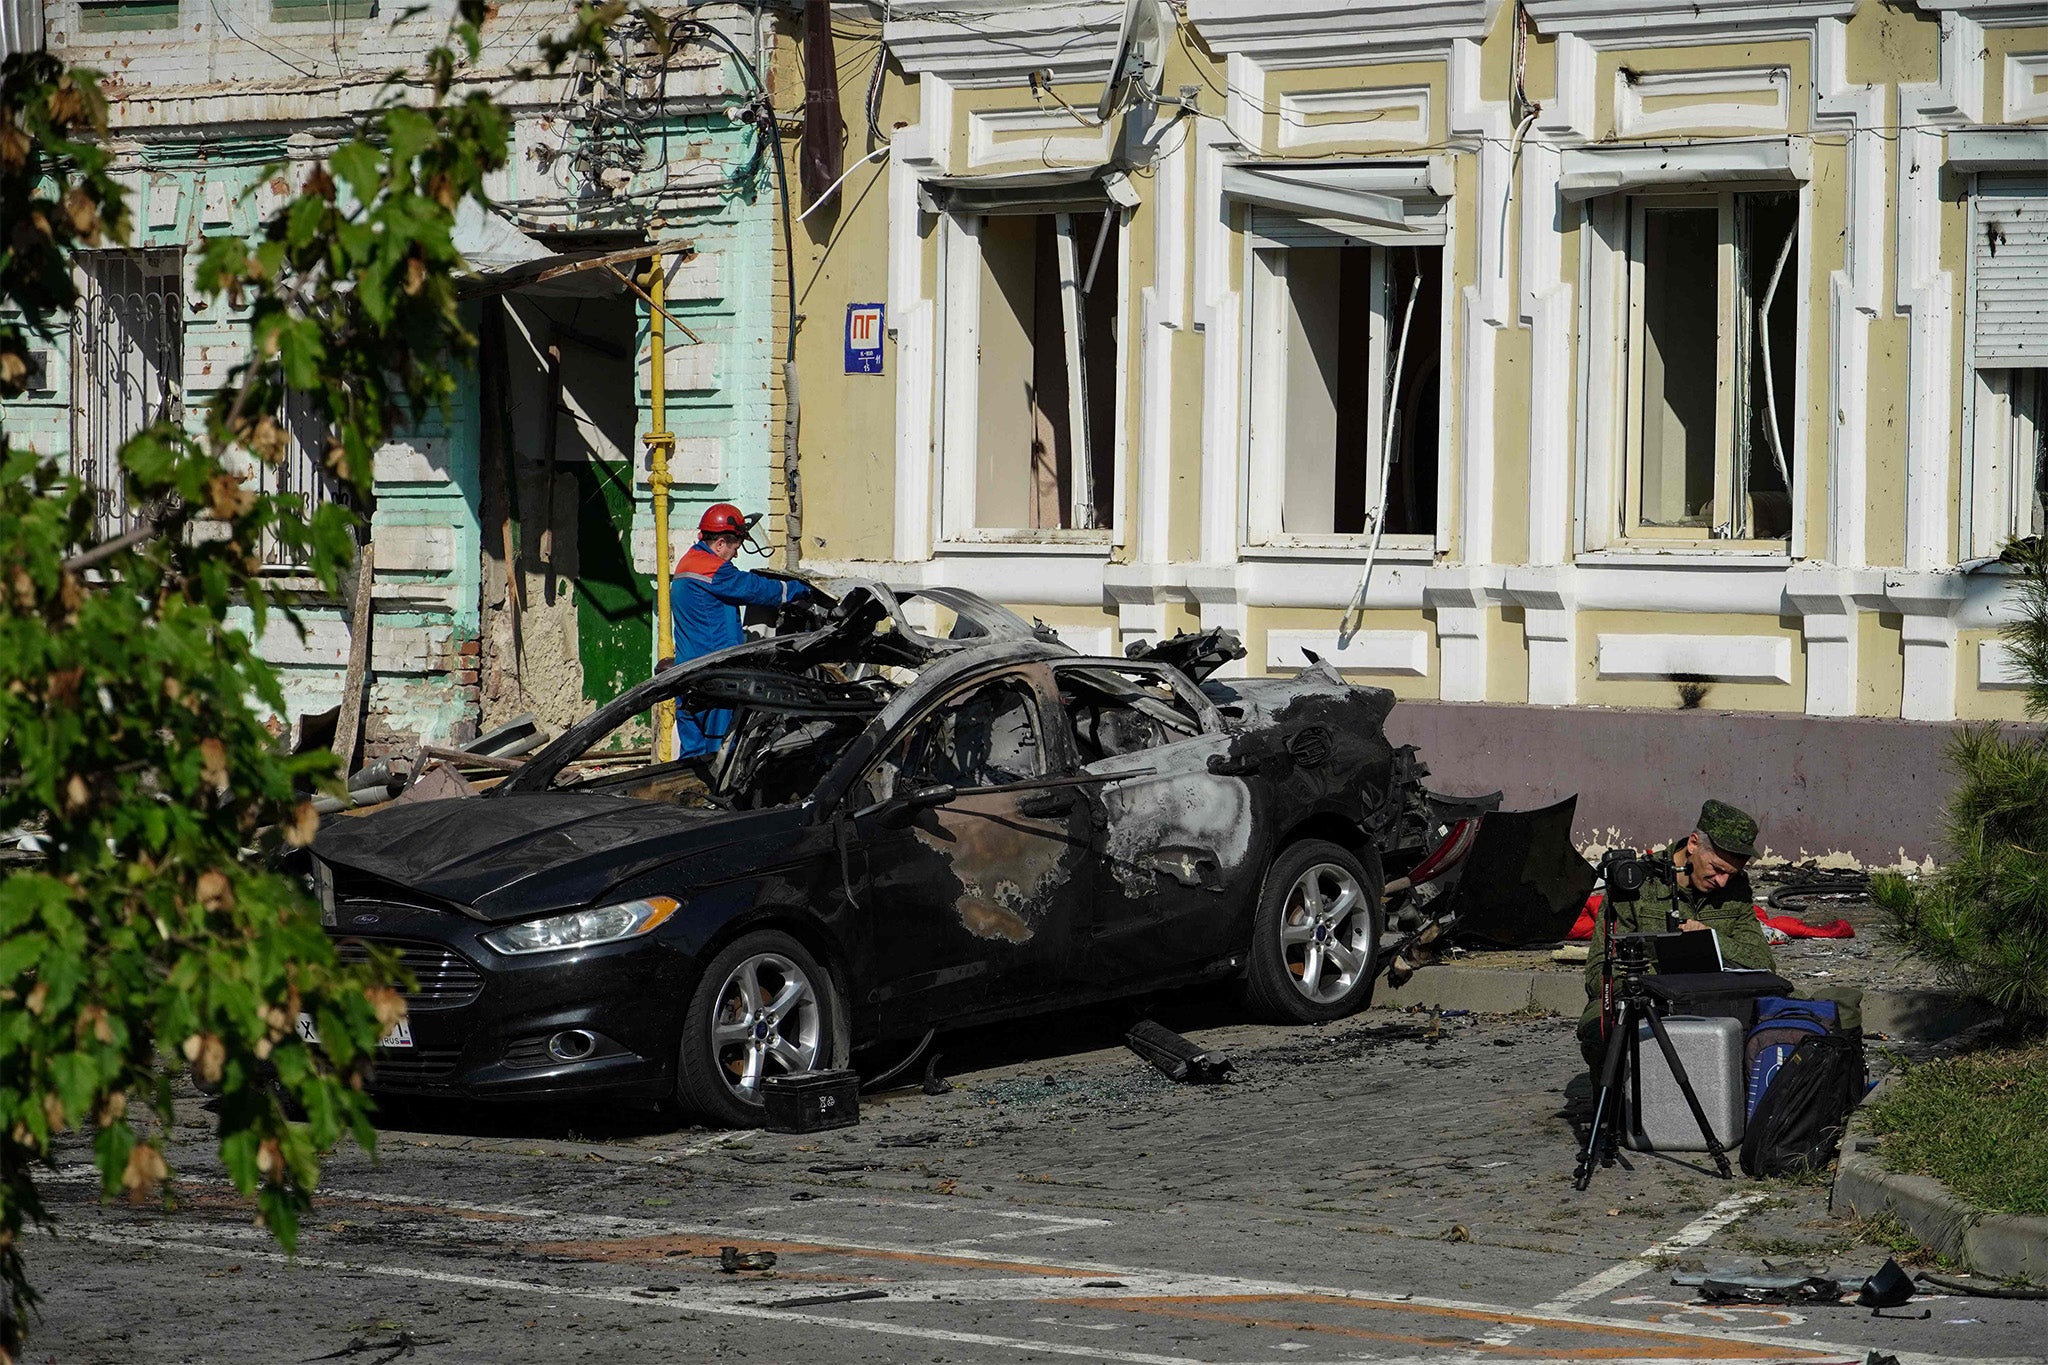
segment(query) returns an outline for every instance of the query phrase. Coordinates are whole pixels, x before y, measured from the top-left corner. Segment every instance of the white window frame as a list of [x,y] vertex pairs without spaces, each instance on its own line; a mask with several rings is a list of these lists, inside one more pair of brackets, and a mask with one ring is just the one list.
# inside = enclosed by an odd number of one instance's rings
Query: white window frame
[[[1638,526],[1635,487],[1642,436],[1634,415],[1641,403],[1640,378],[1634,360],[1642,341],[1640,235],[1637,221],[1644,206],[1699,204],[1711,199],[1722,205],[1725,226],[1735,198],[1748,193],[1797,193],[1797,241],[1780,288],[1795,291],[1795,336],[1811,339],[1814,319],[1810,295],[1813,193],[1810,182],[1766,179],[1681,187],[1649,182],[1586,198],[1581,236],[1580,495],[1575,513],[1577,556],[1620,558],[1679,554],[1789,562],[1806,554],[1806,513],[1812,458],[1808,416],[1809,364],[1795,364],[1790,423],[1783,435],[1790,472],[1790,535],[1781,539],[1715,539],[1711,530]],[[1722,469],[1722,442],[1734,440],[1717,425],[1717,507],[1729,505],[1733,474],[1732,444]],[[1735,345],[1732,334],[1720,338],[1717,366],[1732,377]],[[1723,230],[1722,283],[1734,268],[1733,239]]]
[[[980,431],[980,312],[983,264],[980,232],[987,216],[946,211],[937,212],[939,329],[934,399],[938,420],[934,427],[939,496],[935,501],[936,539],[941,549],[1026,544],[1100,552],[1124,544],[1128,519],[1128,383],[1131,346],[1129,311],[1132,212],[1126,206],[1105,204],[1118,212],[1116,332],[1110,526],[1090,529],[985,527],[978,525],[976,506]],[[1060,250],[1064,274],[1085,275],[1093,241],[1088,225],[1101,222],[1095,213],[1072,214],[1061,210]],[[1076,469],[1087,466],[1091,454],[1081,386],[1070,384],[1070,430],[1076,443]],[[1076,344],[1076,290],[1071,285],[1063,291],[1070,356]]]
[[[1240,547],[1247,552],[1340,550],[1353,553],[1372,544],[1371,519],[1360,533],[1290,533],[1283,529],[1287,473],[1283,413],[1288,379],[1287,252],[1296,249],[1326,249],[1351,246],[1372,248],[1374,313],[1369,326],[1368,384],[1383,399],[1369,407],[1365,488],[1378,489],[1385,455],[1385,387],[1401,320],[1390,311],[1385,285],[1388,253],[1408,244],[1447,251],[1440,275],[1440,317],[1452,318],[1452,273],[1446,244],[1437,233],[1404,234],[1326,221],[1307,221],[1263,208],[1251,208],[1243,236],[1245,293],[1243,352],[1245,356],[1240,443],[1244,514],[1240,528]],[[1418,344],[1436,344],[1441,376],[1437,417],[1437,516],[1433,532],[1382,537],[1381,554],[1392,559],[1428,560],[1448,544],[1451,437],[1449,392],[1454,354],[1449,326],[1432,338],[1410,335],[1411,358]]]
[[[1979,283],[1974,245],[1985,230],[1982,209],[1986,191],[1980,180],[1975,178],[1970,186],[1964,295],[1963,386],[1963,428],[1965,435],[1958,542],[1963,560],[1997,557],[2011,537],[2037,534],[2033,501],[2035,470],[2022,470],[2018,452],[2029,449],[2039,452],[2045,435],[2026,413],[2026,401],[2014,402],[2016,387],[2048,385],[2048,366],[1979,368],[1976,300]],[[2048,176],[1999,175],[2004,189],[2034,188],[2024,182],[2037,180],[2037,193],[2048,198]]]

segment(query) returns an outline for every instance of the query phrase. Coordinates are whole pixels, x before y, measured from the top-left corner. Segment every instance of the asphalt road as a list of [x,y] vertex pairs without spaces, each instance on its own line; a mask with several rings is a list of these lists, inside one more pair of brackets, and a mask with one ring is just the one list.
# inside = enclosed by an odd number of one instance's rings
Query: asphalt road
[[[279,1254],[217,1177],[197,1096],[180,1109],[176,1209],[101,1204],[84,1169],[71,1167],[50,1189],[59,1228],[26,1248],[46,1301],[25,1359],[34,1362],[196,1362],[813,1361],[1863,1360],[1872,1349],[1907,1361],[2048,1359],[2048,1303],[1939,1296],[1880,1319],[1854,1307],[1706,1308],[1669,1282],[1675,1266],[1797,1260],[1860,1283],[1886,1256],[1828,1213],[1825,1184],[1723,1181],[1664,1158],[1603,1171],[1583,1196],[1568,1187],[1574,1152],[1558,1094],[1577,1064],[1569,1021],[1375,1014],[1325,1028],[1292,1030],[1236,1022],[1227,1007],[1199,997],[1172,1002],[1158,1017],[1232,1053],[1239,1074],[1224,1087],[1175,1087],[1115,1044],[1123,1018],[1107,1011],[984,1031],[940,1045],[952,1092],[868,1097],[859,1127],[806,1137],[670,1130],[635,1114],[392,1110],[377,1156],[338,1152],[295,1259]],[[771,1271],[721,1270],[725,1247],[775,1254]]]

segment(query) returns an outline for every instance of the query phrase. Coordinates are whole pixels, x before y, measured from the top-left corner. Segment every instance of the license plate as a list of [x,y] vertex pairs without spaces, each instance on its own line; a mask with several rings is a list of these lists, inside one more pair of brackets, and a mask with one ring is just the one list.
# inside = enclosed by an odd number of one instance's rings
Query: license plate
[[[408,1019],[400,1019],[377,1045],[382,1048],[409,1048],[414,1046]],[[301,1013],[298,1017],[297,1032],[302,1041],[316,1045],[319,1041],[316,1027],[310,1014]]]

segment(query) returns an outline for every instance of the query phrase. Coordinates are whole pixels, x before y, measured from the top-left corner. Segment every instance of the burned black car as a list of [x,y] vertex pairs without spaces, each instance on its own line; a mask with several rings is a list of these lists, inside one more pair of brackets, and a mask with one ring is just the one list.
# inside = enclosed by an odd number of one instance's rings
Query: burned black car
[[[1222,632],[1177,638],[1138,658],[1086,658],[1006,610],[950,589],[903,595],[864,583],[782,632],[670,669],[597,711],[481,796],[400,804],[323,827],[314,850],[335,936],[393,947],[414,975],[408,1044],[380,1052],[374,1085],[388,1091],[509,1099],[596,1091],[679,1103],[721,1123],[757,1123],[764,1076],[845,1065],[855,1049],[964,1025],[1234,975],[1267,1015],[1304,1022],[1338,1018],[1366,1005],[1383,958],[1382,879],[1420,857],[1419,766],[1384,738],[1391,693],[1349,685],[1323,664],[1290,679],[1218,681],[1212,670],[1242,651]],[[657,764],[645,739],[662,702],[733,710],[732,730],[710,759]]]

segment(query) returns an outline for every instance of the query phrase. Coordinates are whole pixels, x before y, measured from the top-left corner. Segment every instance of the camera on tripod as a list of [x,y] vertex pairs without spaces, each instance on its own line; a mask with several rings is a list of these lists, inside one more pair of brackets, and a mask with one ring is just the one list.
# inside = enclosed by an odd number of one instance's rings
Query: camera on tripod
[[1676,873],[1675,864],[1667,853],[1640,854],[1628,848],[1623,847],[1607,850],[1597,870],[1604,880],[1608,899],[1617,903],[1628,903],[1640,900],[1644,887],[1653,879],[1673,886]]

